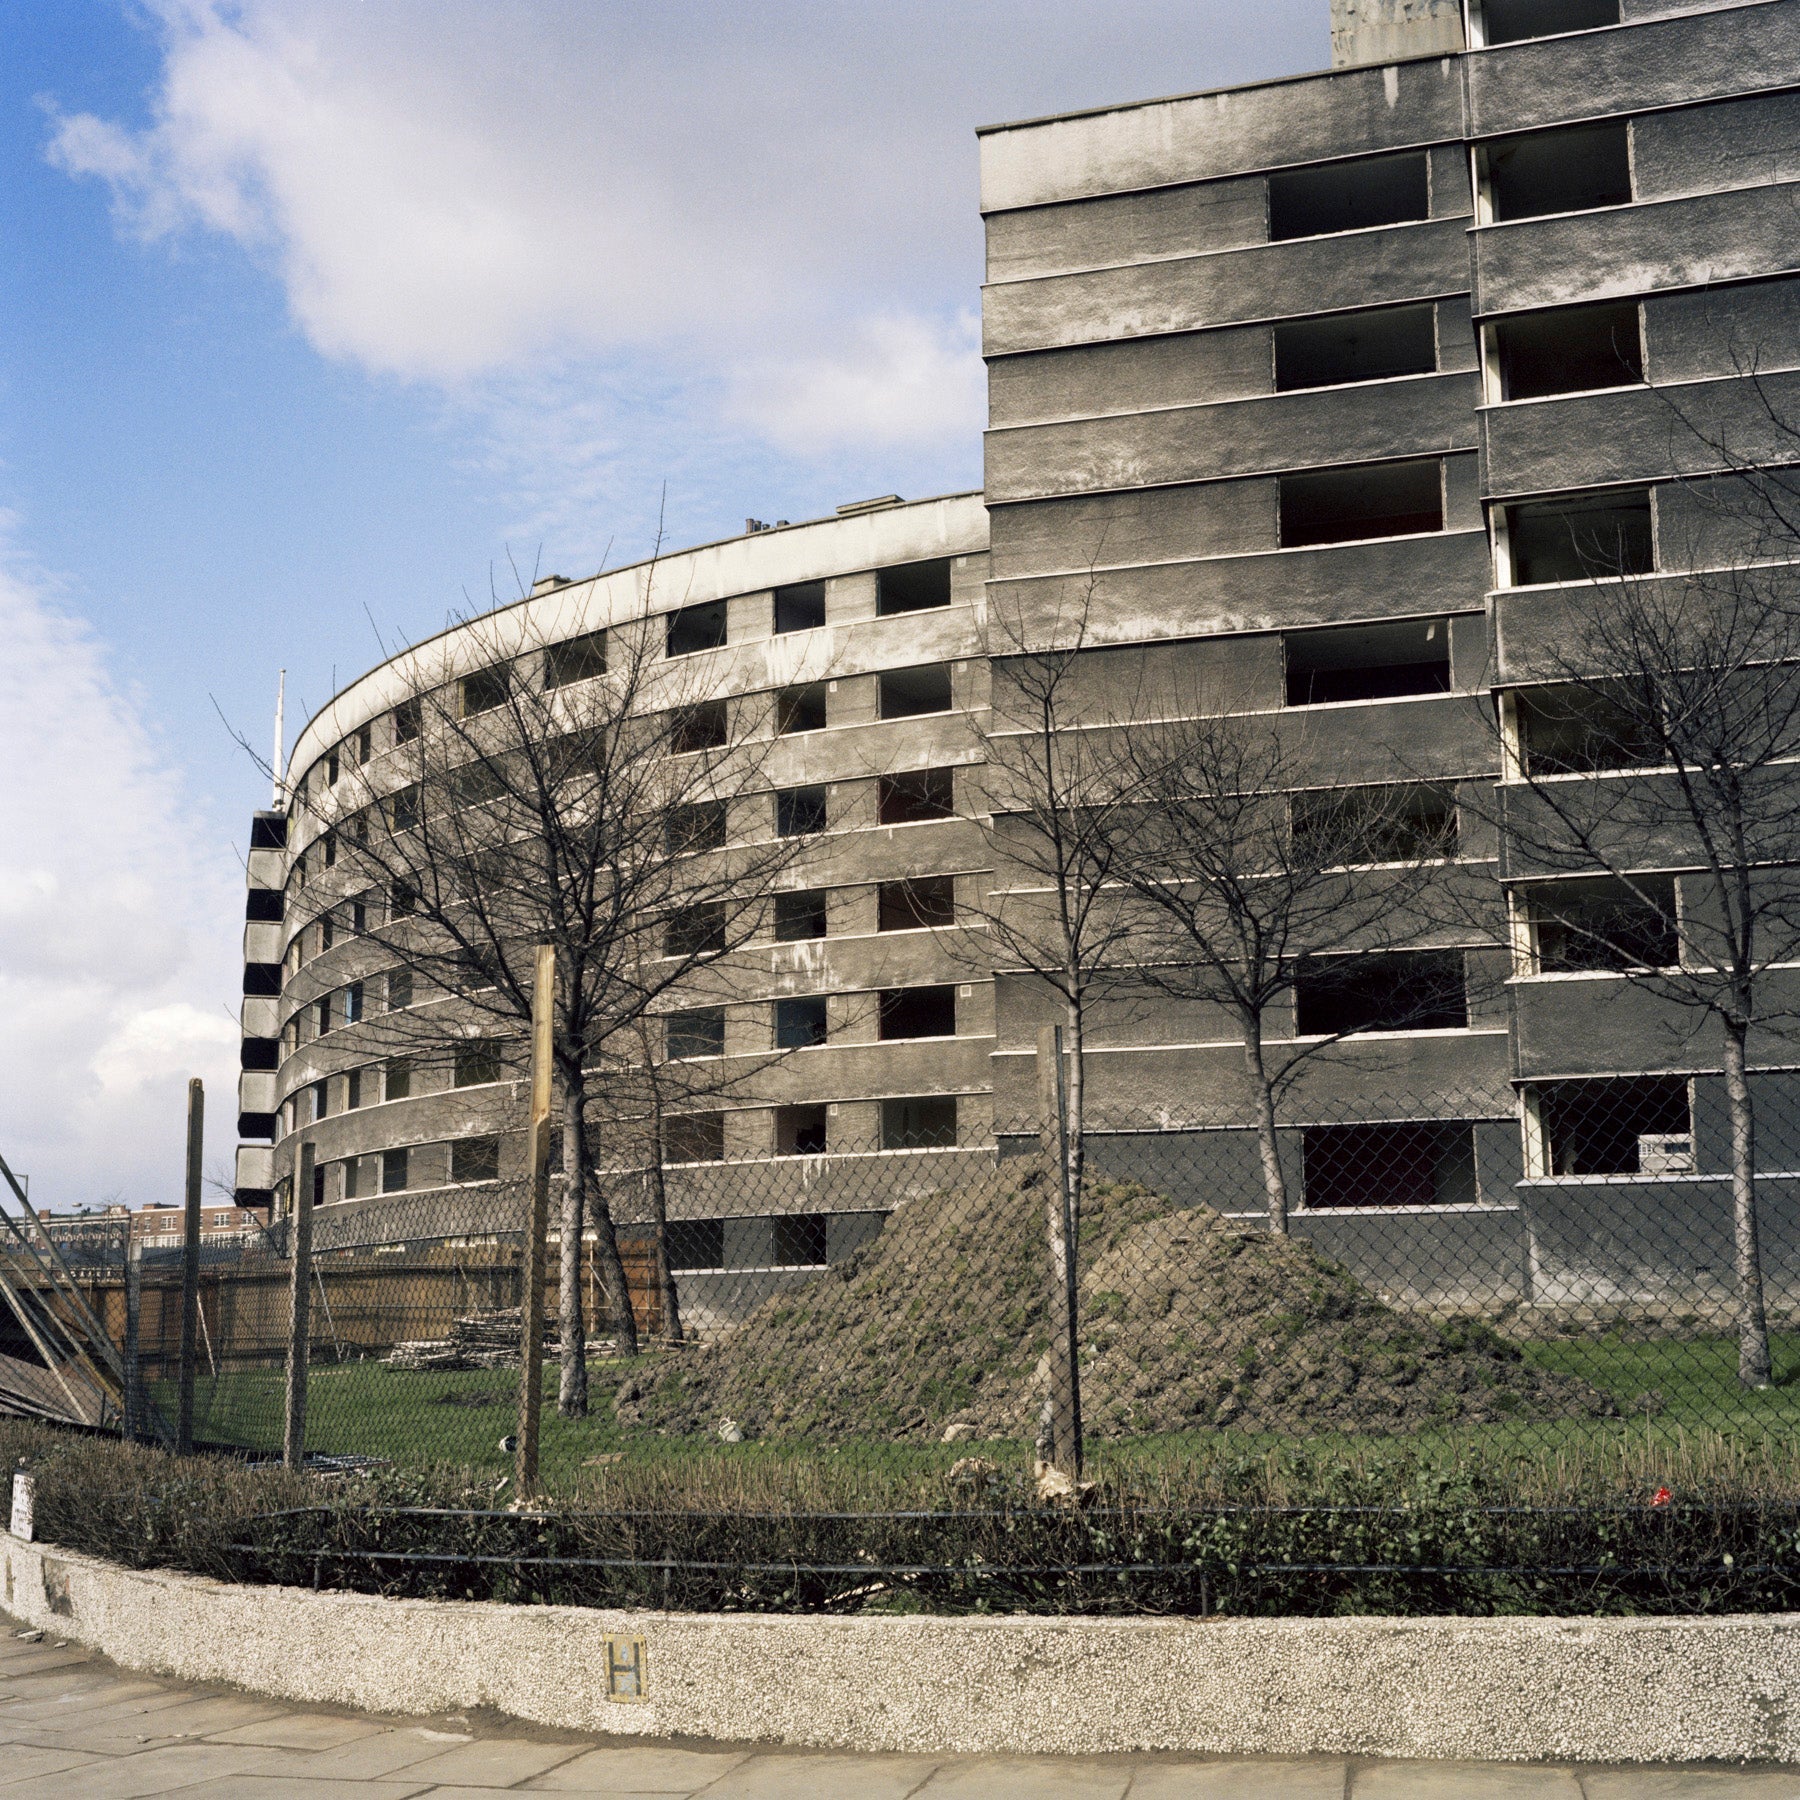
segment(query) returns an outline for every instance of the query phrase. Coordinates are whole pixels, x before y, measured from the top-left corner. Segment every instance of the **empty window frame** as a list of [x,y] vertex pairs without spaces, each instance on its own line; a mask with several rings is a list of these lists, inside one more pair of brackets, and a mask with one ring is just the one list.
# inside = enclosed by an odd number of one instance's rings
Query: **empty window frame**
[[774,929],[777,942],[789,942],[824,938],[827,934],[827,895],[822,889],[777,893],[774,898]]
[[669,1015],[665,1023],[666,1055],[672,1060],[687,1060],[723,1056],[725,1046],[725,1013],[722,1006],[690,1009]]
[[1290,796],[1290,828],[1296,856],[1324,867],[1364,864],[1404,863],[1453,858],[1458,848],[1458,816],[1454,788],[1443,783],[1415,783],[1298,791]]
[[249,962],[244,965],[243,992],[246,997],[277,997],[282,992],[282,972],[280,963]]
[[826,622],[826,583],[821,580],[794,584],[775,588],[773,598],[773,628],[776,635],[823,627]]
[[455,1048],[453,1062],[453,1084],[458,1088],[499,1083],[504,1078],[500,1046],[489,1041],[475,1040],[458,1044]]
[[1680,958],[1676,883],[1671,876],[1644,875],[1627,882],[1610,876],[1535,883],[1520,891],[1530,922],[1536,970],[1541,973],[1615,972],[1676,967]]
[[1620,301],[1557,309],[1499,319],[1493,327],[1504,400],[1516,401],[1638,384],[1644,377],[1640,308],[1636,301]]
[[672,958],[698,958],[722,953],[726,947],[726,916],[723,902],[709,901],[695,903],[676,912],[666,922],[664,940],[665,956]]
[[280,922],[284,915],[284,896],[280,889],[252,887],[247,890],[245,917],[247,921],[260,922]]
[[1444,527],[1442,459],[1432,458],[1284,475],[1279,478],[1279,542],[1284,549],[1440,532]]
[[409,699],[397,705],[392,716],[393,726],[393,742],[397,746],[419,739],[422,731],[422,706],[418,699]]
[[1269,240],[1282,241],[1425,220],[1431,211],[1428,153],[1417,151],[1362,158],[1273,173],[1269,178]]
[[251,849],[283,849],[287,842],[287,820],[281,816],[257,815],[252,820]]
[[411,1174],[409,1149],[405,1147],[387,1149],[381,1153],[381,1192],[385,1194],[404,1191],[409,1187]]
[[345,740],[344,748],[352,764],[359,767],[368,762],[372,753],[373,743],[373,734],[371,725],[365,723]]
[[1666,1075],[1555,1082],[1540,1085],[1529,1094],[1542,1134],[1545,1171],[1556,1176],[1678,1173],[1693,1166],[1692,1123],[1689,1089],[1686,1077]]
[[822,1214],[778,1215],[771,1219],[773,1247],[772,1265],[776,1267],[824,1267],[827,1261],[827,1216]]
[[416,910],[418,902],[418,892],[409,882],[395,881],[391,886],[388,898],[388,916],[391,921],[411,917]]
[[956,1035],[956,991],[953,985],[943,984],[882,990],[878,998],[878,1025],[880,1040],[887,1041],[948,1037]]
[[1302,706],[1450,692],[1449,620],[1438,618],[1322,629],[1288,634],[1284,637],[1287,705]]
[[334,995],[327,994],[319,998],[315,1003],[315,1029],[317,1037],[324,1037],[334,1029]]
[[885,882],[878,884],[878,930],[883,932],[908,931],[953,925],[955,921],[955,881],[953,876],[939,875]]
[[342,1014],[344,1024],[354,1024],[362,1021],[365,1015],[365,988],[363,982],[355,982],[347,986],[342,992]]
[[349,1157],[342,1161],[342,1181],[341,1188],[343,1200],[351,1200],[359,1197],[359,1157]]
[[1655,538],[1650,491],[1644,488],[1562,496],[1555,499],[1515,504],[1504,509],[1512,586],[1524,586],[1626,578],[1656,571]]
[[776,730],[779,735],[790,735],[824,730],[827,723],[827,686],[823,681],[790,686],[781,690],[777,696],[776,717]]
[[393,831],[397,833],[404,833],[416,829],[420,822],[422,810],[422,795],[420,784],[412,784],[396,791],[388,800],[389,814]]
[[881,1103],[882,1149],[889,1150],[954,1147],[957,1141],[957,1100],[955,1096],[924,1096],[886,1099]]
[[413,1066],[410,1057],[390,1057],[383,1066],[383,1097],[387,1102],[411,1097]]
[[323,866],[328,869],[335,866],[338,854],[338,838],[335,830],[327,830],[320,840]]
[[365,1104],[363,1073],[362,1069],[353,1069],[347,1072],[345,1079],[345,1110],[358,1110]]
[[670,1220],[666,1228],[670,1268],[677,1271],[709,1270],[724,1268],[724,1221],[720,1219]]
[[1665,763],[1665,753],[1653,720],[1640,709],[1613,699],[1603,689],[1567,685],[1521,690],[1512,697],[1519,755],[1525,772],[1533,777],[1655,767]]
[[414,977],[412,969],[400,968],[389,971],[386,979],[387,989],[387,1007],[390,1012],[405,1010],[413,1004],[414,992]]
[[324,784],[328,787],[335,786],[340,779],[341,769],[340,750],[334,746],[328,753],[324,765]]
[[1428,304],[1341,314],[1277,324],[1274,329],[1275,387],[1280,392],[1436,373],[1437,363],[1435,307]]
[[796,1050],[821,1046],[828,1040],[827,1001],[822,994],[781,998],[775,1002],[774,1013],[775,1046],[779,1050]]
[[785,838],[816,834],[827,829],[827,790],[823,784],[810,784],[777,790],[775,795],[777,836]]
[[948,558],[883,568],[877,574],[877,615],[888,616],[945,607],[951,605],[951,564]]
[[261,1072],[273,1071],[278,1068],[280,1059],[280,1044],[278,1039],[259,1036],[244,1036],[240,1043],[240,1068],[246,1071]]
[[1466,1029],[1468,1022],[1463,956],[1459,950],[1424,950],[1360,957],[1306,959],[1300,967],[1295,982],[1296,1032],[1302,1037],[1363,1033]]
[[665,841],[668,852],[673,855],[695,854],[723,849],[727,840],[729,808],[725,799],[708,800],[680,803],[672,806],[665,820]]
[[1481,39],[1486,46],[1496,46],[1566,33],[1620,24],[1620,0],[1480,0]]
[[774,1117],[774,1150],[778,1156],[817,1155],[826,1153],[828,1137],[827,1109],[824,1104],[812,1103],[776,1107]]
[[1478,1197],[1472,1125],[1436,1121],[1359,1124],[1307,1128],[1302,1134],[1303,1202],[1308,1209],[1387,1208],[1476,1204]]
[[946,712],[952,708],[952,681],[950,665],[928,665],[912,668],[885,672],[878,677],[879,717],[888,720]]
[[457,1184],[492,1182],[499,1179],[500,1143],[497,1136],[481,1136],[452,1141],[450,1157],[450,1180]]
[[1633,198],[1628,121],[1618,120],[1565,127],[1489,142],[1483,152],[1492,218],[1500,222],[1555,215],[1630,204]]
[[713,1111],[669,1116],[663,1122],[663,1161],[671,1163],[696,1163],[724,1161],[724,1113]]
[[883,775],[878,781],[877,816],[879,825],[892,825],[941,820],[954,817],[954,771],[948,767]]
[[555,689],[595,678],[605,673],[607,668],[606,633],[600,629],[550,646],[546,654],[544,680],[545,689]]
[[679,657],[722,647],[727,643],[728,611],[727,602],[719,601],[683,608],[668,615],[666,630],[666,654],[670,657]]
[[473,673],[461,679],[459,691],[460,712],[463,717],[475,716],[497,709],[506,703],[510,694],[509,671],[502,665]]
[[724,747],[727,741],[728,727],[727,703],[723,700],[707,700],[677,707],[670,712],[669,737],[671,754],[684,755]]

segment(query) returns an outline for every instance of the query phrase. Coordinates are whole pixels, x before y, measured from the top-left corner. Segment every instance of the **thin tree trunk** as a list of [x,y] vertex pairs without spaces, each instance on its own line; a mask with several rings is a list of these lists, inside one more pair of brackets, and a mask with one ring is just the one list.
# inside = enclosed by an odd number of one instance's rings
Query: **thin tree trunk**
[[1731,1141],[1736,1283],[1739,1313],[1739,1379],[1745,1386],[1761,1389],[1771,1385],[1772,1373],[1756,1212],[1754,1144],[1754,1116],[1747,1071],[1746,1028],[1732,1020],[1726,1025],[1724,1066]]
[[581,1418],[587,1415],[588,1395],[585,1328],[582,1307],[582,1254],[585,1231],[585,1203],[589,1183],[588,1156],[581,1095],[577,1083],[566,1084],[563,1126],[563,1161],[564,1179],[560,1223],[559,1304],[561,1359],[557,1410],[566,1418]]
[[1270,1230],[1277,1235],[1288,1235],[1288,1193],[1280,1158],[1273,1092],[1266,1070],[1259,1025],[1253,1021],[1245,1023],[1244,1048],[1246,1072],[1251,1086]]
[[661,1135],[659,1130],[655,1147],[656,1152],[648,1171],[648,1180],[652,1225],[654,1276],[659,1295],[663,1337],[670,1343],[680,1343],[683,1337],[678,1295],[669,1257],[666,1184],[660,1153]]
[[1084,1106],[1084,1009],[1078,1001],[1069,1001],[1067,1005],[1067,1066],[1065,1100],[1066,1104],[1068,1187],[1071,1221],[1078,1235],[1071,1252],[1078,1255],[1079,1229],[1085,1167]]

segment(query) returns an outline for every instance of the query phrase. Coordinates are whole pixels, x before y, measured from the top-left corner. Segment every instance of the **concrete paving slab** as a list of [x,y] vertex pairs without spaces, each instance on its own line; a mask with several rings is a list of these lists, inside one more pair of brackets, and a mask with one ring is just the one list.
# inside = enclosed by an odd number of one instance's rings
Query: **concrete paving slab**
[[611,1795],[625,1793],[690,1794],[717,1781],[750,1758],[749,1751],[694,1751],[650,1745],[632,1745],[588,1751],[526,1783],[524,1791]]
[[375,1721],[340,1715],[295,1712],[281,1713],[258,1721],[204,1734],[209,1742],[248,1744],[300,1750],[333,1749],[361,1738],[379,1735],[384,1728]]
[[440,1755],[457,1744],[473,1741],[471,1737],[400,1726],[331,1749],[316,1751],[272,1751],[265,1767],[267,1773],[308,1779],[360,1780],[399,1777],[418,1763]]
[[79,1791],[80,1781],[71,1773],[95,1761],[94,1757],[80,1752],[46,1749],[30,1746],[12,1746],[0,1757],[0,1790],[11,1784],[46,1775],[59,1774],[64,1778],[66,1792],[73,1794]]
[[506,1787],[518,1785],[580,1755],[585,1747],[578,1744],[545,1744],[526,1740],[478,1739],[407,1767],[407,1778],[437,1785]]
[[400,1781],[336,1781],[277,1776],[229,1776],[180,1790],[181,1800],[406,1800],[425,1791],[417,1784]]
[[1582,1787],[1574,1772],[1564,1769],[1525,1767],[1453,1765],[1425,1762],[1402,1762],[1355,1768],[1350,1789],[1351,1800],[1583,1800]]
[[[261,1772],[263,1752],[232,1746],[185,1745],[147,1750],[135,1755],[98,1760],[81,1767],[77,1777],[80,1800],[139,1800],[223,1778],[241,1779]],[[72,1790],[68,1775],[54,1773],[22,1781],[0,1790],[10,1800],[70,1800]]]
[[942,1759],[910,1756],[771,1753],[754,1757],[705,1790],[706,1800],[847,1800],[910,1800],[941,1764]]
[[1800,1800],[1800,1772],[1708,1770],[1647,1769],[1643,1770],[1588,1770],[1582,1777],[1587,1800]]
[[1253,1759],[1181,1764],[1156,1763],[1139,1766],[1130,1790],[1129,1800],[1344,1800],[1348,1778],[1348,1761],[1339,1759]]
[[1122,1800],[1134,1770],[1121,1759],[1075,1759],[1024,1757],[984,1757],[946,1761],[918,1791],[919,1800]]

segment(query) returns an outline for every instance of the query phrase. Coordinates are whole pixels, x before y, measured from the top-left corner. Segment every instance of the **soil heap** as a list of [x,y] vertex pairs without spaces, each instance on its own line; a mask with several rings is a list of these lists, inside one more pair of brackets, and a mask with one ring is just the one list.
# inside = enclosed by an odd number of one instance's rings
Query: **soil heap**
[[[1311,1434],[1336,1430],[1394,1433],[1434,1426],[1604,1416],[1613,1403],[1584,1381],[1526,1366],[1518,1349],[1481,1322],[1396,1313],[1308,1243],[1234,1225],[1208,1207],[1173,1212],[1169,1201],[1136,1184],[1098,1181],[1084,1193],[1080,1254],[1084,1423],[1091,1434],[1106,1437],[1217,1428]],[[618,1393],[619,1421],[673,1434],[713,1434],[728,1419],[748,1438],[942,1437],[1028,1438],[1034,1435],[1047,1371],[1045,1168],[1036,1158],[1007,1162],[979,1181],[906,1201],[876,1240],[843,1265],[768,1303],[713,1342],[629,1377]]]

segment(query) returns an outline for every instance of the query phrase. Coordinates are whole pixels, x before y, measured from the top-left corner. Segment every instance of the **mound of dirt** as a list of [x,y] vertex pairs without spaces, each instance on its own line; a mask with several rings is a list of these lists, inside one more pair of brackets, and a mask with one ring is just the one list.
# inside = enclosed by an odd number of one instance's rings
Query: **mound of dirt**
[[[1134,1184],[1098,1182],[1084,1196],[1081,1242],[1083,1413],[1089,1433],[1106,1437],[1232,1426],[1241,1430],[1409,1432],[1430,1425],[1603,1416],[1612,1403],[1586,1382],[1528,1368],[1517,1349],[1479,1321],[1436,1321],[1393,1311],[1305,1241],[1236,1227],[1208,1208],[1174,1212],[1166,1199]],[[712,1434],[728,1418],[749,1438],[941,1437],[1028,1438],[1034,1434],[1047,1375],[1043,1165],[1021,1158],[976,1183],[907,1201],[876,1240],[846,1264],[767,1304],[717,1341],[626,1380],[617,1398],[619,1420],[671,1434]]]

